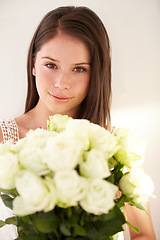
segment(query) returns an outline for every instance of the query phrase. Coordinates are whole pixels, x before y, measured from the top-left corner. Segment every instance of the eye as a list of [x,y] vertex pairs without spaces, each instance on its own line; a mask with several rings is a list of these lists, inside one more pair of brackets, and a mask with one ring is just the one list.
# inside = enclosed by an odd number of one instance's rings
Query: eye
[[56,69],[59,68],[55,65],[57,64],[51,63],[46,63],[45,66],[50,69]]
[[88,70],[84,67],[83,67],[78,66],[77,68],[76,66],[73,70],[74,72],[83,73],[81,72],[86,72]]

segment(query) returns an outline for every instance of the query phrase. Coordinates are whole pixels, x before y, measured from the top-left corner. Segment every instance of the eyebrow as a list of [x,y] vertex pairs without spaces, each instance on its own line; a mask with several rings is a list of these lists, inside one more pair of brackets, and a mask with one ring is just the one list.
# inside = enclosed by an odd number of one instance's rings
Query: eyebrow
[[[59,62],[59,61],[50,57],[46,56],[41,58],[44,59],[42,58],[48,59],[55,62]],[[86,62],[83,62],[74,64],[75,65],[92,65],[90,63]]]
[[42,59],[45,58],[55,62],[59,62],[59,61],[54,59],[50,57],[44,56],[46,57],[41,57]]

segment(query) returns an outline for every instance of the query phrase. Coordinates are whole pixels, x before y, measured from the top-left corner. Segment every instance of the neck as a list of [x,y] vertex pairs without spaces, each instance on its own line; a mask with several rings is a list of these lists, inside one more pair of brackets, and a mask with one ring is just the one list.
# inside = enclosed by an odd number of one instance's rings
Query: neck
[[39,100],[36,106],[28,112],[26,114],[28,117],[30,124],[27,124],[31,126],[29,127],[33,129],[39,128],[42,127],[40,128],[46,129],[47,127],[47,120],[49,119],[49,115],[50,116],[57,114],[67,115],[74,118],[76,116],[76,112],[78,112],[78,109],[80,106],[75,109],[71,111],[65,112],[60,112],[59,109],[55,109],[55,111],[51,111]]
[[54,114],[51,114],[48,110],[48,112],[44,110],[45,109],[39,107],[39,105],[38,103],[35,107],[25,114],[27,115],[29,120],[29,125],[28,123],[30,129],[35,129],[40,128],[47,129],[47,120],[50,118],[48,117]]

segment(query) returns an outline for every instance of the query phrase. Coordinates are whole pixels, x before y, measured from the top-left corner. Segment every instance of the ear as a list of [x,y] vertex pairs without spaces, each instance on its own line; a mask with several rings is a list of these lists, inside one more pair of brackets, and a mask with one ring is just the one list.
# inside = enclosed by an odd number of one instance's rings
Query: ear
[[35,62],[35,58],[33,58],[32,61],[32,67],[33,65],[32,70],[32,75],[35,76],[36,76],[36,71]]
[[35,66],[33,66],[32,71],[32,75],[35,76],[36,76],[36,71]]

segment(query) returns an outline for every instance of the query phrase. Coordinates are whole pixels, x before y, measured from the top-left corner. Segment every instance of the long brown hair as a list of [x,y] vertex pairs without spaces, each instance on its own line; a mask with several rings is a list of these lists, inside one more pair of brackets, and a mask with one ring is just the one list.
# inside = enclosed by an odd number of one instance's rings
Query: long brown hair
[[91,74],[90,78],[89,89],[86,97],[81,104],[80,110],[76,118],[84,118],[89,120],[94,123],[98,124],[106,128],[106,119],[107,121],[107,127],[109,130],[111,120],[110,116],[111,94],[111,66],[110,47],[108,35],[104,26],[102,22],[95,12],[85,7],[65,6],[67,7],[60,7],[47,13],[40,23],[32,39],[29,50],[28,55],[27,69],[28,79],[28,90],[26,102],[25,111],[26,112],[35,107],[39,99],[39,97],[36,86],[35,82],[35,78],[32,73],[33,64],[36,54],[40,49],[44,43],[55,36],[60,32],[73,36],[81,40],[88,48],[90,53],[91,59]]

